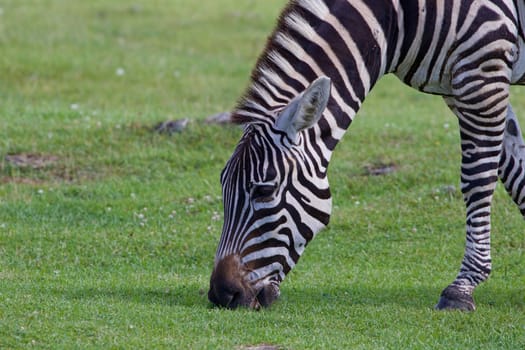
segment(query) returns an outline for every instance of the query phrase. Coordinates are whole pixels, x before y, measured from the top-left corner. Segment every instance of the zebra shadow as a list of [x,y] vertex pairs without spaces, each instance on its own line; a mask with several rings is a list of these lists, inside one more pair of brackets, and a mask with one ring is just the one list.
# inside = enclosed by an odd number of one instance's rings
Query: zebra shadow
[[[306,305],[314,305],[321,308],[326,307],[341,307],[346,308],[356,306],[378,307],[392,305],[410,309],[433,309],[439,298],[441,290],[438,286],[406,286],[392,287],[372,286],[368,284],[350,284],[346,287],[339,286],[323,288],[315,288],[310,286],[284,283],[282,287],[281,296],[273,307],[302,308]],[[148,287],[139,285],[107,286],[99,286],[95,287],[47,290],[47,292],[74,300],[99,300],[103,299],[142,304],[161,305],[169,307],[213,308],[207,297],[207,286],[193,282],[157,287]],[[479,287],[474,295],[478,307],[488,306],[498,308],[509,308],[525,310],[525,289],[488,284]]]
[[208,302],[207,295],[207,290],[204,286],[193,283],[169,285],[163,287],[147,287],[138,285],[134,286],[129,285],[112,287],[113,286],[102,286],[83,288],[72,288],[68,290],[56,290],[52,291],[53,294],[75,300],[99,300],[104,299],[119,302],[128,302],[142,304],[173,306],[193,307],[198,306],[209,307],[212,305]]
[[[440,287],[429,286],[377,287],[366,285],[353,284],[346,287],[331,287],[324,289],[296,286],[289,288],[283,287],[281,301],[291,307],[295,304],[298,306],[316,304],[320,307],[324,305],[345,307],[360,306],[378,307],[392,305],[410,309],[433,309],[438,301],[441,291]],[[473,294],[478,307],[488,306],[498,308],[508,308],[525,310],[525,290],[521,288],[507,288],[495,285],[482,285]]]

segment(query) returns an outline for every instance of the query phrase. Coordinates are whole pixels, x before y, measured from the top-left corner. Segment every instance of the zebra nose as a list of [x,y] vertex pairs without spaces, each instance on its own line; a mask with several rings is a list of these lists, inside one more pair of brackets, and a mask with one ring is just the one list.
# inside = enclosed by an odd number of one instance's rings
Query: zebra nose
[[254,308],[259,308],[254,303],[254,295],[250,287],[244,278],[245,272],[238,256],[231,255],[224,258],[215,266],[210,279],[210,288],[208,292],[208,298],[213,304],[233,309],[239,306],[248,306]]
[[239,306],[242,299],[242,291],[237,289],[228,288],[215,284],[211,284],[210,289],[208,293],[208,299],[215,305],[233,309]]
[[259,310],[261,307],[261,305],[257,298],[251,297],[251,294],[245,294],[243,290],[220,289],[212,286],[208,293],[208,298],[213,304],[230,309],[234,309],[240,306],[248,307],[255,310]]
[[243,293],[242,289],[233,281],[223,280],[215,278],[210,281],[210,288],[208,294],[208,299],[215,305],[224,307],[232,309],[238,307],[241,303]]

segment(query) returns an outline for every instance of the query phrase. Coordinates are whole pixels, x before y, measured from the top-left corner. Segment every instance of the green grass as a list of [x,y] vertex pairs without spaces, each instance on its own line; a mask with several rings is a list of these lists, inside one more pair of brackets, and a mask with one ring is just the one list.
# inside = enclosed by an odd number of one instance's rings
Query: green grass
[[[211,308],[205,294],[221,227],[220,172],[240,136],[239,128],[204,125],[202,121],[209,115],[230,109],[247,84],[249,73],[284,0],[247,1],[211,0],[197,2],[178,0],[130,1],[4,0],[0,2],[0,266],[0,348],[123,348],[232,349],[267,343],[287,349],[517,349],[525,347],[525,242],[523,219],[499,185],[493,212],[493,275],[475,293],[478,309],[475,313],[439,312],[432,310],[442,289],[456,276],[464,249],[464,207],[458,190],[459,144],[456,120],[438,97],[419,94],[389,77],[379,83],[335,153],[329,170],[335,207],[330,226],[318,236],[282,285],[282,297],[272,308],[258,312]],[[57,161],[41,169],[19,168],[5,161],[6,154],[29,153],[55,156]],[[192,120],[186,132],[170,136],[153,134],[150,128],[160,121],[187,117]],[[367,176],[365,167],[394,163],[396,172],[383,176]],[[525,116],[525,90],[513,89],[515,112]],[[115,74],[120,67],[125,75]]]

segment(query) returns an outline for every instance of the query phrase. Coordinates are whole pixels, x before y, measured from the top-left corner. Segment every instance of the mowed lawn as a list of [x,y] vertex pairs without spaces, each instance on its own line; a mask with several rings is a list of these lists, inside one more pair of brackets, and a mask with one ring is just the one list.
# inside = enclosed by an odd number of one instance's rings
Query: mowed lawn
[[[233,311],[211,307],[206,295],[223,216],[219,174],[242,132],[238,127],[205,124],[207,116],[231,109],[248,82],[249,73],[285,0],[111,0],[4,0],[0,2],[0,348],[88,349],[93,348],[247,349],[265,344],[280,349],[525,349],[525,223],[500,184],[493,206],[493,274],[474,294],[478,309],[472,313],[434,311],[441,290],[455,278],[464,250],[464,205],[459,189],[459,142],[457,122],[439,97],[423,95],[402,85],[395,77],[386,77],[377,85],[335,153],[329,171],[334,203],[331,225],[310,244],[300,262],[283,283],[280,300],[270,308],[257,312],[242,309]],[[189,118],[186,130],[169,136],[151,131],[158,122]],[[514,109],[525,125],[525,88],[513,90]]]

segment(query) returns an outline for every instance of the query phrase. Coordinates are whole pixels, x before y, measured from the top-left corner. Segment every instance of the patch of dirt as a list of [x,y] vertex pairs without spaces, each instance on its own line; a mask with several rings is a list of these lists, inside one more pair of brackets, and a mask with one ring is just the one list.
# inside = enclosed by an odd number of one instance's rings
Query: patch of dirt
[[19,153],[17,154],[9,154],[5,156],[5,161],[12,166],[20,168],[26,168],[39,169],[47,167],[55,164],[60,159],[56,156],[52,155],[48,155],[36,153]]
[[238,350],[281,350],[284,348],[275,345],[265,344],[260,344],[258,345],[251,345],[241,346],[236,349]]
[[0,184],[14,184],[35,185],[39,185],[44,183],[44,181],[43,180],[27,178],[20,177],[4,176],[0,178]]
[[[39,185],[47,183],[69,183],[93,180],[101,176],[99,169],[80,169],[72,167],[63,159],[57,156],[53,155],[38,153],[22,152],[9,154],[4,157],[4,161],[0,160],[0,184],[6,184],[10,183],[14,184],[35,185]],[[11,171],[14,169],[19,169],[16,171]]]
[[393,173],[397,170],[397,166],[395,164],[391,163],[383,164],[385,163],[379,163],[371,165],[366,165],[364,168],[365,171],[365,175],[372,176],[380,176],[387,175]]

